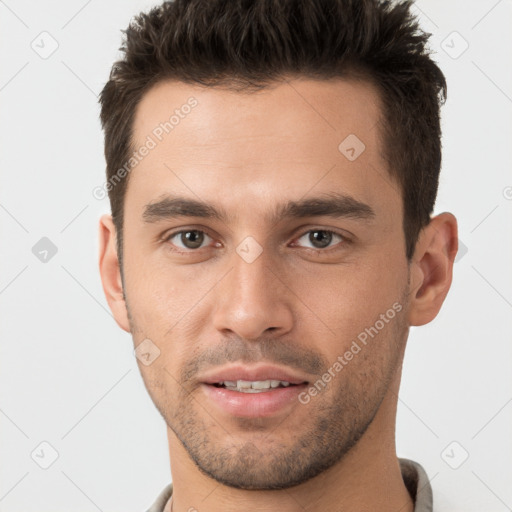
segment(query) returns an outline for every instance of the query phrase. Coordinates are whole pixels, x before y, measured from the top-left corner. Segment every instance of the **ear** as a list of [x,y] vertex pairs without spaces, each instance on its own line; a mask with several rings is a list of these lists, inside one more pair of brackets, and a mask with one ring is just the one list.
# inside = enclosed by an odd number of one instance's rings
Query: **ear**
[[409,324],[413,326],[419,326],[429,323],[437,316],[451,285],[454,260],[458,249],[458,237],[457,220],[451,213],[445,212],[431,219],[430,223],[421,231],[411,264]]
[[99,261],[99,266],[103,289],[109,306],[118,325],[125,331],[130,332],[130,324],[123,292],[123,288],[120,267],[117,253],[116,238],[116,230],[111,215],[103,215],[100,220],[99,227],[100,248]]

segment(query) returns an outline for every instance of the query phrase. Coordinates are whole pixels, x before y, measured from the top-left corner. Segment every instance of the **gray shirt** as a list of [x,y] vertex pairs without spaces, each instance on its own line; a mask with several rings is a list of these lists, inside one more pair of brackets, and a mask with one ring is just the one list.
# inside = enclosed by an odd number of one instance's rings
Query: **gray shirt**
[[[428,477],[424,469],[420,464],[408,459],[401,458],[399,461],[404,482],[415,504],[414,512],[433,512],[433,499],[431,486],[429,482]],[[172,494],[172,483],[164,488],[158,496],[156,500],[146,512],[164,512],[165,507]]]

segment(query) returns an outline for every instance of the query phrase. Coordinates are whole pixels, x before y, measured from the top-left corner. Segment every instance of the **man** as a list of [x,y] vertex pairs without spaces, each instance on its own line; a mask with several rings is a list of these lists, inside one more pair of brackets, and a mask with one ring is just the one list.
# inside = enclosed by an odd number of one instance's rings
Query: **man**
[[439,108],[446,94],[446,81],[426,50],[428,36],[420,31],[407,2],[394,3],[371,0],[259,0],[253,1],[174,0],[135,18],[127,30],[122,59],[115,64],[101,96],[109,195],[113,214],[101,217],[100,269],[106,298],[119,326],[132,334],[141,372],[149,394],[166,422],[173,484],[164,489],[150,511],[363,511],[432,511],[432,493],[425,470],[416,462],[397,458],[394,439],[397,398],[409,326],[425,325],[436,317],[450,287],[457,246],[457,222],[450,212],[432,217],[441,162]]

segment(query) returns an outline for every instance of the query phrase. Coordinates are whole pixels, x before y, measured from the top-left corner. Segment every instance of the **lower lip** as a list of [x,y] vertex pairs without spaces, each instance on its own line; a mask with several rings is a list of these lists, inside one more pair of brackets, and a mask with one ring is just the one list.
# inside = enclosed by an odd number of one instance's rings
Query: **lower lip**
[[306,384],[292,386],[279,388],[269,391],[254,393],[247,393],[229,390],[224,388],[206,384],[201,384],[208,398],[226,413],[233,416],[246,418],[267,417],[284,410],[293,403],[298,403],[298,395],[306,388]]

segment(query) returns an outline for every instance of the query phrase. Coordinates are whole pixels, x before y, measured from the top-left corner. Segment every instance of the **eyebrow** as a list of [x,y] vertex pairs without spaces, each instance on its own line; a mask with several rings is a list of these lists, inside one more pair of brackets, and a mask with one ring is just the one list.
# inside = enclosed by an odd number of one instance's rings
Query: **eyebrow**
[[[335,218],[348,218],[366,221],[374,219],[376,215],[374,210],[368,205],[350,196],[337,193],[330,193],[318,197],[287,202],[276,206],[270,216],[270,220],[274,223],[287,218],[302,218],[320,216],[325,216]],[[143,220],[147,223],[154,223],[159,221],[182,217],[195,217],[220,220],[225,223],[229,217],[225,211],[203,201],[184,197],[167,196],[157,201],[148,204],[144,207]]]

